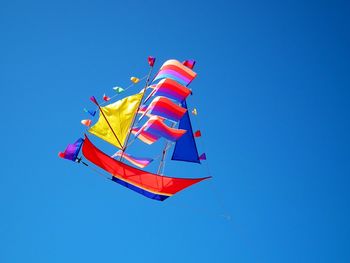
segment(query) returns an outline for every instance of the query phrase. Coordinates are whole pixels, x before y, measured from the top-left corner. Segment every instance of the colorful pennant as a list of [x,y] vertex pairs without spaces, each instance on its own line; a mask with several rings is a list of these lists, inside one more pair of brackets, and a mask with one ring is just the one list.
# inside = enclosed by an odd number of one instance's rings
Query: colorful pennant
[[193,69],[196,62],[195,60],[185,60],[182,64],[191,69]]
[[98,103],[95,97],[93,96],[91,96],[90,99],[95,105],[98,105]]
[[84,119],[86,120],[81,120],[81,123],[86,126],[89,127],[90,126],[92,121],[88,119]]
[[135,77],[131,77],[130,80],[135,84],[136,84],[141,80],[139,78]]
[[151,67],[153,67],[156,59],[155,57],[149,56],[148,58],[148,62]]
[[95,116],[96,112],[95,110],[87,110],[85,107],[84,110],[85,112],[90,114],[91,116]]
[[194,137],[199,138],[197,137],[201,137],[201,133],[200,130],[198,130],[194,133]]
[[69,160],[74,161],[76,161],[78,155],[81,147],[84,141],[82,138],[79,138],[76,142],[72,144],[68,144],[68,145],[64,152],[59,152],[59,157]]
[[123,92],[125,90],[121,87],[113,87],[113,90],[119,94]]
[[111,98],[104,94],[103,97],[104,102],[105,101],[109,101]]
[[206,160],[206,154],[204,153],[199,156],[199,160]]

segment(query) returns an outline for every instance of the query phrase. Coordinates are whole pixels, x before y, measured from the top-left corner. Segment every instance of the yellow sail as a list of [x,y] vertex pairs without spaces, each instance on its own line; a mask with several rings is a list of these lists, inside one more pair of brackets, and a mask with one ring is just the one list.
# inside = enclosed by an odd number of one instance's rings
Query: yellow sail
[[[134,95],[130,96],[116,102],[100,108],[104,115],[100,112],[99,119],[95,125],[91,127],[88,131],[93,134],[110,143],[121,149],[123,148],[133,120],[143,95],[142,92]],[[104,116],[107,118],[108,121],[113,130],[113,132],[106,121]]]

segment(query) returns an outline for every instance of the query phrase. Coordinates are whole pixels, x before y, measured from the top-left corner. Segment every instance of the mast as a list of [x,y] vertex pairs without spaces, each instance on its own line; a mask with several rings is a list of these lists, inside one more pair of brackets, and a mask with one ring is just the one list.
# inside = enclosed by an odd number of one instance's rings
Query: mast
[[[164,168],[166,154],[167,152],[170,148],[169,146],[168,148],[169,142],[170,141],[167,141],[164,147],[162,152],[162,156],[159,167],[158,166],[158,170],[157,174],[160,174],[161,172]],[[174,122],[172,125],[172,128],[175,127],[176,124]],[[192,81],[191,81],[185,86],[188,87],[189,85]],[[191,94],[192,96],[192,91]]]
[[150,66],[150,69],[148,73],[145,85],[144,89],[143,87],[142,96],[140,102],[137,109],[136,114],[135,114],[130,127],[126,140],[125,145],[126,146],[122,147],[122,153],[120,157],[119,161],[122,161],[123,156],[128,146],[128,144],[129,138],[132,132],[132,128],[135,122],[137,116],[137,112],[138,112],[142,104],[142,101],[144,97],[146,90],[150,81],[150,77],[153,71],[154,65],[154,63],[153,62]]
[[[162,156],[158,169],[157,173],[158,175],[162,175],[162,170],[164,169],[165,161],[166,154],[169,149],[170,149],[169,144],[170,144],[168,140],[165,144],[165,145],[162,152]],[[176,124],[174,122],[171,127],[175,127]]]

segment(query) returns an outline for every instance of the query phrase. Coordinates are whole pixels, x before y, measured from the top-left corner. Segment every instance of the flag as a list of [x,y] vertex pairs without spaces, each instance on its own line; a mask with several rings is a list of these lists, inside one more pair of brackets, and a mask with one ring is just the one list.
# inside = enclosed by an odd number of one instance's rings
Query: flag
[[88,119],[84,119],[86,120],[81,120],[81,123],[86,126],[89,127],[90,126],[92,121]]
[[182,63],[182,64],[191,69],[193,69],[196,62],[195,60],[187,60]]
[[155,59],[157,58],[150,56],[148,58],[148,62],[151,67],[153,67],[155,62]]
[[109,101],[110,99],[110,97],[109,97],[104,94],[103,97],[104,102],[105,101]]
[[141,80],[139,78],[135,77],[131,77],[130,80],[135,84],[136,84]]
[[199,160],[206,160],[206,154],[204,153],[199,156]]
[[113,88],[118,94],[123,92],[125,90],[121,87],[113,87]]
[[200,130],[198,130],[194,133],[194,137],[199,138],[197,137],[201,137],[201,133]]

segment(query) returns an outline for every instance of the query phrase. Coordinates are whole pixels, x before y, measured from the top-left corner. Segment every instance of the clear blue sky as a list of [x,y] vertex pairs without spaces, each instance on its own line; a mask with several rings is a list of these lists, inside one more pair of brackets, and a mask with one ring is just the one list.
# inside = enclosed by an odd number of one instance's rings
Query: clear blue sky
[[[350,85],[349,72],[350,22],[348,1],[141,1],[9,1],[0,0],[0,85],[2,104],[1,124],[0,221],[0,263],[29,262],[251,262],[263,263],[314,262],[350,262],[349,192],[350,160],[349,153]],[[214,180],[197,185],[162,203],[152,201],[97,176],[82,167],[58,158],[56,153],[84,133],[79,120],[86,117],[82,109],[90,105],[88,98],[92,95],[100,96],[114,85],[126,85],[131,75],[143,76],[147,71],[146,59],[149,54],[158,57],[157,65],[169,58],[196,58],[198,77],[191,85],[194,94],[188,104],[198,107],[201,131]],[[193,176],[191,170],[170,166],[165,173],[174,176]],[[230,222],[222,217],[222,213],[231,214]]]

